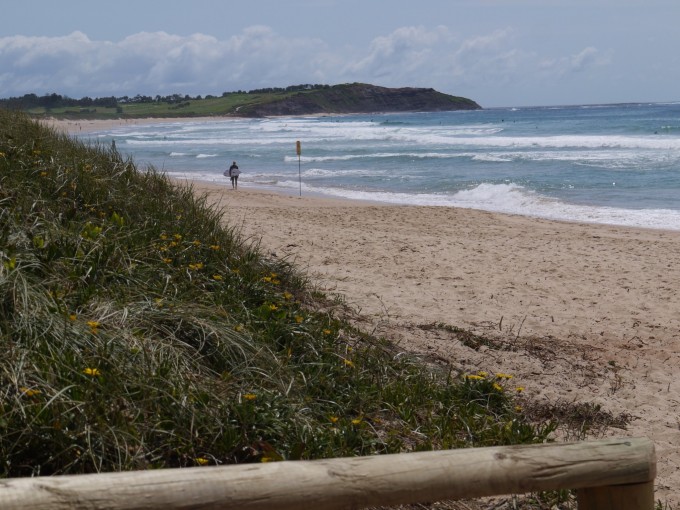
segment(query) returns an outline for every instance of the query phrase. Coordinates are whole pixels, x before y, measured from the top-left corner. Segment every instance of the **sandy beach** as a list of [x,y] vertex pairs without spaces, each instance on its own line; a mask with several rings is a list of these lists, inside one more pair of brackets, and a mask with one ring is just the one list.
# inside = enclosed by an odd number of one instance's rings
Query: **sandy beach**
[[[511,373],[517,385],[524,387],[527,405],[594,404],[614,417],[630,419],[625,429],[611,428],[607,436],[649,436],[656,444],[658,463],[656,498],[676,505],[680,500],[680,458],[677,445],[680,440],[680,383],[676,375],[680,366],[680,297],[675,288],[680,279],[680,232],[661,231],[558,222],[455,208],[393,206],[311,197],[290,196],[242,187],[235,191],[221,185],[194,183],[195,190],[225,209],[229,224],[238,226],[246,237],[259,242],[267,256],[287,259],[306,271],[315,285],[328,295],[339,295],[362,316],[361,326],[396,341],[405,351],[417,352],[463,372],[481,371]],[[442,325],[457,326],[493,339],[492,345],[476,349],[466,346]],[[578,430],[570,430],[568,439],[580,439]]]
[[[312,283],[329,296],[339,295],[354,311],[359,326],[390,339],[405,349],[462,372],[511,373],[517,386],[522,386],[526,408],[590,404],[617,421],[627,422],[625,428],[608,428],[606,436],[647,436],[655,442],[658,461],[655,498],[673,505],[680,504],[680,382],[676,376],[680,368],[680,296],[675,288],[680,280],[680,232],[561,222],[444,207],[393,206],[327,198],[279,194],[249,187],[246,182],[233,192],[226,179],[223,185],[193,182],[194,189],[225,210],[227,221],[253,242],[259,242],[265,255],[288,260],[307,273]],[[53,126],[70,133],[111,128],[127,121],[51,121]],[[466,346],[451,330],[454,326],[488,337],[490,345]],[[583,439],[583,434],[574,426],[561,433],[560,439]],[[587,438],[601,437],[601,430],[590,430]],[[150,123],[163,119],[148,119],[128,122]]]

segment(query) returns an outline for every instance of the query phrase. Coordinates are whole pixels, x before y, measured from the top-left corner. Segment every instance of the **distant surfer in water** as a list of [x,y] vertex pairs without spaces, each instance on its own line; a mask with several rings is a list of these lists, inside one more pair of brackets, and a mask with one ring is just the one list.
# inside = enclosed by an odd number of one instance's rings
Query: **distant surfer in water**
[[237,189],[237,184],[239,174],[240,176],[240,171],[235,161],[234,160],[228,171],[228,176],[230,177],[232,186],[233,189]]

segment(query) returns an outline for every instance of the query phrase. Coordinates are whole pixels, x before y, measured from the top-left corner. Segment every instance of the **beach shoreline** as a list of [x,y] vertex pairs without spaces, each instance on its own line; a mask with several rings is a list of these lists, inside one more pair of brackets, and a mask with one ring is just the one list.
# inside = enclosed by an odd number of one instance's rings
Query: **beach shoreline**
[[[555,406],[588,405],[630,422],[625,429],[610,428],[608,436],[648,436],[656,443],[658,460],[657,499],[676,503],[680,479],[680,459],[676,454],[680,383],[674,374],[680,369],[680,316],[680,300],[674,282],[680,281],[680,232],[555,221],[448,207],[371,204],[342,199],[288,195],[245,187],[234,191],[223,185],[192,181],[194,191],[225,211],[225,219],[247,240],[259,244],[265,256],[288,260],[307,274],[314,286],[330,296],[336,295],[356,312],[361,328],[389,339],[406,351],[417,353],[459,372],[511,373],[529,405]],[[492,340],[488,346],[468,347],[451,332],[458,327]]]
[[187,117],[129,118],[107,119],[60,119],[52,117],[41,118],[37,120],[42,124],[62,132],[73,135],[109,130],[121,127],[138,126],[184,122],[194,122],[198,123],[207,122],[219,122],[233,120],[242,120],[242,118],[232,116],[228,117],[204,116],[206,117]]

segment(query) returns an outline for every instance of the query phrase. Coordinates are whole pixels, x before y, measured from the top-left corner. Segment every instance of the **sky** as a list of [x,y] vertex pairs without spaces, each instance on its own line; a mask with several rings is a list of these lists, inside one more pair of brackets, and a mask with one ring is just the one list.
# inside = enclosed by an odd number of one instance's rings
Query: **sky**
[[55,93],[74,98],[168,94],[217,95],[231,91],[304,84],[368,83],[388,87],[429,87],[450,94],[471,98],[484,107],[680,101],[680,0],[207,0],[3,0],[0,28],[0,97]]

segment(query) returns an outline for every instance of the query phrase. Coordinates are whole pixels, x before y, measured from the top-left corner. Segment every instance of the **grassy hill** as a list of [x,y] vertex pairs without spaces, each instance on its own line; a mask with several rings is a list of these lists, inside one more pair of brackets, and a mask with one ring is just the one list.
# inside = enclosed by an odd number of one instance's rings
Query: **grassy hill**
[[389,88],[357,83],[297,90],[278,90],[267,92],[239,92],[225,94],[221,97],[189,98],[183,100],[175,98],[171,101],[151,100],[119,102],[115,105],[82,107],[76,106],[58,106],[54,107],[32,106],[26,110],[30,115],[39,117],[50,116],[62,118],[86,119],[166,117],[233,116],[255,117],[281,115],[330,114],[420,111],[442,111],[480,109],[479,105],[470,99],[444,94],[431,89],[417,88]]
[[21,114],[0,110],[0,351],[0,477],[11,477],[301,459],[545,441],[555,426],[551,423],[533,424],[521,413],[512,381],[504,374],[459,374],[438,368],[397,350],[388,341],[363,334],[342,319],[342,307],[316,292],[294,266],[265,258],[257,245],[241,239],[237,230],[223,223],[222,212],[211,208],[189,188],[177,186],[155,171],[142,171],[109,147],[88,146],[37,124]]
[[116,106],[104,107],[99,106],[83,108],[70,106],[63,106],[52,108],[34,107],[25,111],[30,115],[36,117],[50,116],[59,118],[80,119],[138,118],[157,117],[185,117],[208,116],[222,116],[235,115],[239,109],[252,103],[271,100],[275,94],[260,94],[235,93],[220,97],[194,99],[178,102],[142,102],[120,103]]

